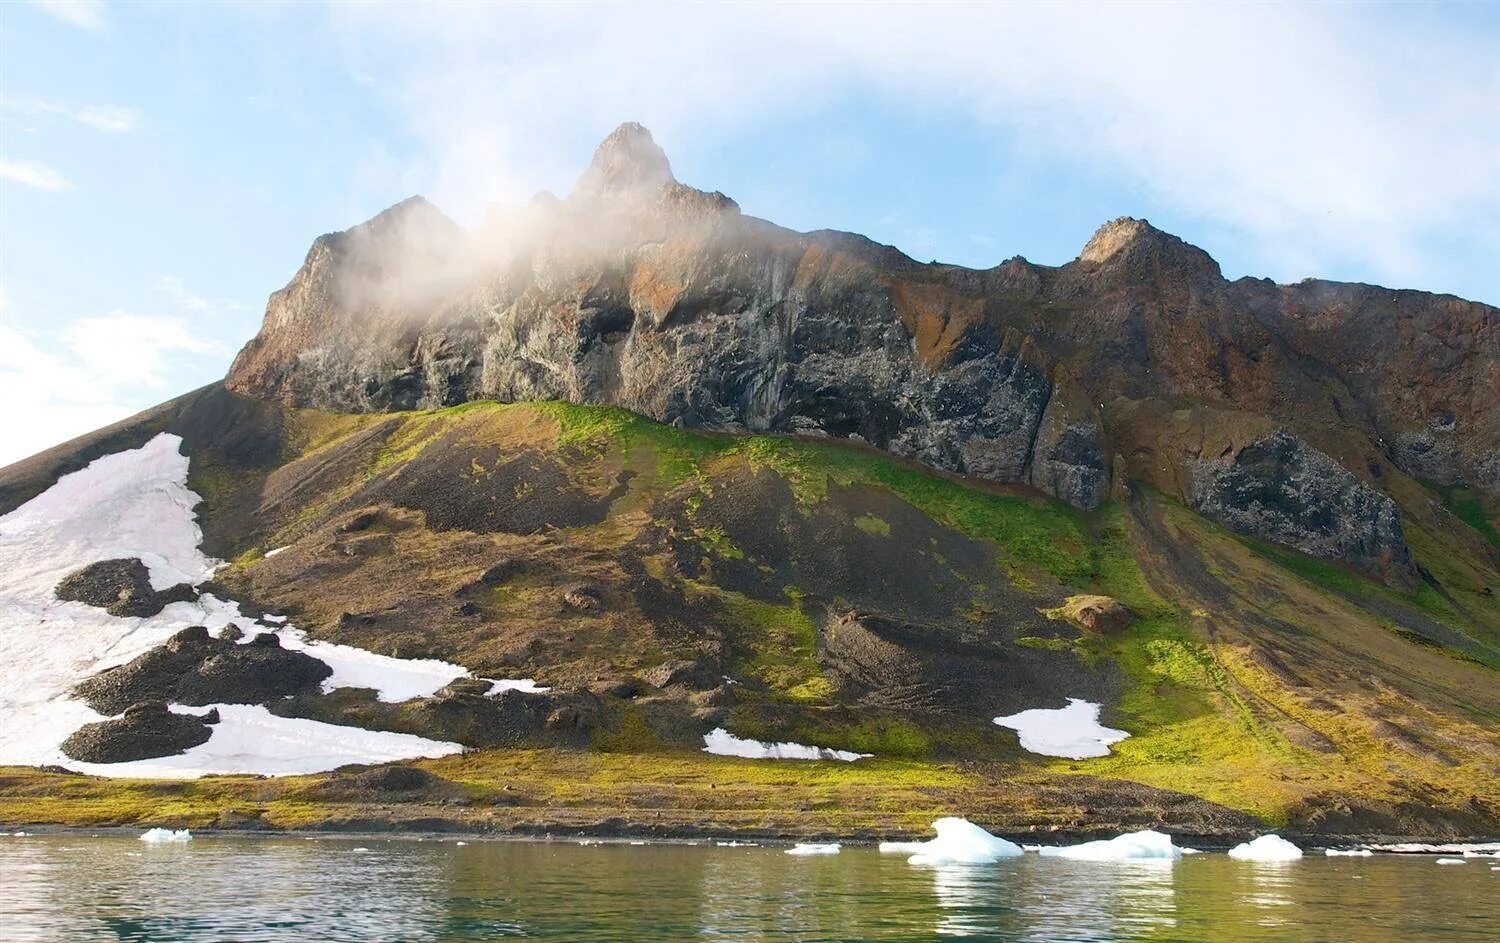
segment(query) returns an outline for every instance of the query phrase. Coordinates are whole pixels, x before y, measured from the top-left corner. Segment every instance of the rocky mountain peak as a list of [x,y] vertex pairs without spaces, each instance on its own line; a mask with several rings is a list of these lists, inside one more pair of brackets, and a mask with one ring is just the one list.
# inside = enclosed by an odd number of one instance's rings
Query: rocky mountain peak
[[636,122],[626,122],[617,127],[597,148],[590,165],[580,179],[574,190],[575,195],[593,196],[644,193],[654,191],[676,182],[666,154],[654,140],[649,130]]
[[1079,255],[1077,262],[1123,267],[1129,274],[1140,275],[1149,267],[1163,267],[1221,278],[1219,266],[1207,252],[1155,227],[1147,220],[1128,217],[1119,217],[1099,227]]

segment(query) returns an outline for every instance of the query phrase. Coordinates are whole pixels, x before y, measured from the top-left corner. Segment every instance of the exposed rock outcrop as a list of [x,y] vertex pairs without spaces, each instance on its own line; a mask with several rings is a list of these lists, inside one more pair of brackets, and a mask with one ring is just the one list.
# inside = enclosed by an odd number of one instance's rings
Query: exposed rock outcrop
[[314,691],[333,671],[325,663],[302,652],[281,648],[279,636],[263,632],[244,644],[211,637],[205,627],[197,626],[181,630],[164,644],[119,667],[112,668],[78,684],[73,693],[102,714],[116,714],[137,703],[153,701],[199,706],[217,703],[262,704],[290,695]]
[[1191,505],[1202,514],[1238,532],[1291,545],[1317,557],[1344,562],[1408,589],[1416,585],[1417,575],[1403,536],[1397,505],[1389,497],[1367,485],[1330,458],[1282,429],[1218,460],[1197,462]]
[[158,591],[152,588],[148,568],[137,558],[100,560],[69,575],[58,584],[55,593],[58,599],[81,602],[104,609],[113,616],[144,618],[157,615],[170,603],[197,599],[193,586],[183,583]]
[[61,746],[62,752],[75,760],[97,763],[117,763],[176,755],[209,740],[212,733],[211,723],[218,719],[171,712],[161,701],[148,701],[131,705],[120,717],[85,725],[68,737]]
[[[1248,278],[1228,283],[1209,254],[1139,220],[1121,218],[1100,228],[1075,261],[1054,269],[1017,258],[985,271],[922,263],[856,235],[831,232],[794,233],[742,214],[731,199],[682,185],[646,129],[626,124],[608,137],[568,199],[543,198],[466,236],[425,201],[411,200],[348,232],[321,237],[289,286],[271,297],[262,332],[240,353],[226,381],[233,390],[294,405],[361,411],[443,406],[477,398],[616,404],[662,422],[719,429],[849,438],[943,469],[996,482],[1029,484],[1082,508],[1096,507],[1120,478],[1141,479],[1189,498],[1174,471],[1197,459],[1193,444],[1161,435],[1154,416],[1224,410],[1262,417],[1331,456],[1330,437],[1387,456],[1408,474],[1500,497],[1500,413],[1490,400],[1500,378],[1500,311],[1450,297],[1312,281],[1286,287]],[[1239,529],[1404,581],[1398,526],[1378,525],[1379,537],[1335,539],[1263,514],[1234,513]],[[1345,490],[1301,489],[1302,516],[1337,518],[1331,530],[1357,534],[1367,507]]]

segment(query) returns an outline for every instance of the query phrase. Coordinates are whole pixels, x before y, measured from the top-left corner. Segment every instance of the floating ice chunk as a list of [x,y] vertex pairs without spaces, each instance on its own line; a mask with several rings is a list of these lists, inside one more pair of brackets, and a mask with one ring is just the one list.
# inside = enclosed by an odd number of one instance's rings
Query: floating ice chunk
[[1374,855],[1370,849],[1354,849],[1344,850],[1331,848],[1324,851],[1325,857],[1368,857]]
[[957,817],[945,817],[934,821],[933,827],[937,834],[934,839],[924,842],[896,842],[880,843],[881,852],[912,853],[908,863],[916,865],[982,864],[993,862],[1001,858],[1021,856],[1024,852],[1020,846],[992,834],[965,819]]
[[1171,860],[1180,857],[1182,850],[1173,845],[1170,835],[1151,830],[1144,830],[1118,836],[1112,839],[1095,841],[1070,846],[1041,848],[1039,854],[1043,856],[1095,861],[1140,860]]
[[454,844],[457,846],[467,846],[469,842],[462,841],[458,841]]
[[462,752],[461,744],[432,740],[409,734],[375,731],[271,714],[264,706],[219,703],[220,723],[214,726],[209,740],[180,754],[159,758],[108,764],[76,762],[59,757],[69,768],[100,776],[184,779],[210,774],[253,773],[276,776],[318,772],[352,764],[375,764],[422,757],[437,757]]
[[1109,755],[1109,745],[1130,737],[1127,732],[1099,725],[1100,704],[1069,697],[1067,707],[1054,709],[1034,708],[1011,715],[993,718],[995,724],[1016,730],[1022,747],[1030,752],[1042,755],[1079,759]]
[[263,555],[267,558],[273,557],[291,548],[290,545],[285,545],[268,551]]
[[836,843],[798,843],[793,847],[785,850],[785,854],[799,856],[808,856],[838,854],[842,847]]
[[1439,865],[1464,865],[1468,863],[1464,858],[1450,858],[1445,857],[1436,859],[1435,863]]
[[526,678],[524,679],[482,679],[491,681],[491,688],[486,692],[486,696],[496,696],[508,690],[515,690],[527,693],[546,693],[550,691],[551,687],[538,685],[533,679]]
[[157,827],[149,830],[139,836],[139,840],[151,844],[182,842],[191,841],[192,835],[188,829],[174,830]]
[[721,728],[717,728],[704,736],[703,752],[718,755],[760,759],[833,760],[849,762],[874,755],[812,746],[790,742],[770,743],[738,738]]
[[1302,850],[1290,842],[1273,834],[1260,836],[1250,842],[1238,844],[1229,850],[1228,855],[1233,859],[1266,862],[1275,862],[1296,860],[1303,857]]
[[719,847],[758,847],[757,843],[749,842],[741,842],[734,839],[729,841],[716,841],[715,845]]

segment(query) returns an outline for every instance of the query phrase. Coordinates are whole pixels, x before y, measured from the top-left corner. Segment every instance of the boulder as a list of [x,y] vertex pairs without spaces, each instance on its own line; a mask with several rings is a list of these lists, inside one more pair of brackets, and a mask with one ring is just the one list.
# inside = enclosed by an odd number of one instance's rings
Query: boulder
[[81,602],[104,609],[113,616],[143,618],[157,615],[171,602],[196,600],[198,594],[190,584],[178,584],[160,591],[152,589],[148,567],[138,558],[123,558],[95,562],[65,577],[56,588],[55,593],[58,599]]
[[75,732],[62,744],[62,752],[75,760],[97,763],[115,763],[171,756],[208,741],[212,734],[210,722],[197,716],[172,713],[162,701],[147,701],[130,705],[120,717],[86,725]]

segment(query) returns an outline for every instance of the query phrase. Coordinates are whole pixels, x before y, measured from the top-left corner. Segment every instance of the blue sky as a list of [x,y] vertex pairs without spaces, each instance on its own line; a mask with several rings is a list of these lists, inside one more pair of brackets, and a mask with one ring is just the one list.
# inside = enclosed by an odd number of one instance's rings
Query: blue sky
[[1048,265],[1069,261],[1102,221],[1138,215],[1212,252],[1229,276],[1266,275],[1287,283],[1312,275],[1434,290],[1500,303],[1500,4],[1148,6],[481,6],[244,3],[132,5],[88,3],[0,3],[0,394],[7,406],[0,465],[216,378],[258,326],[266,296],[289,280],[316,234],[346,227],[413,193],[424,193],[461,222],[474,224],[492,202],[520,201],[541,188],[566,193],[599,139],[621,120],[640,120],[654,131],[684,182],[729,193],[749,212],[797,229],[838,228],[862,232],[918,257],[986,267],[1018,253]]

